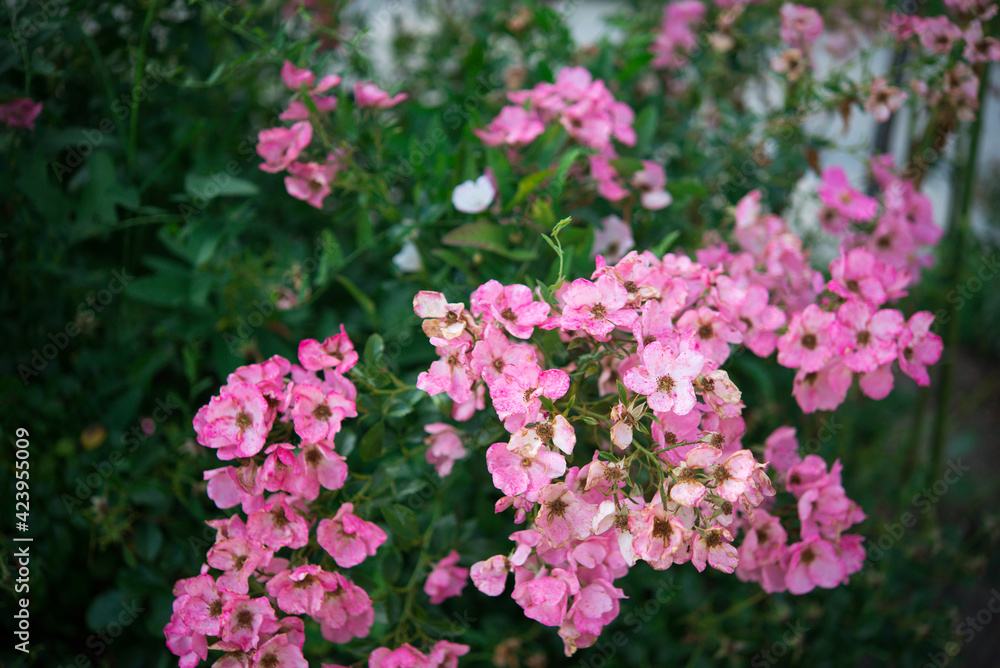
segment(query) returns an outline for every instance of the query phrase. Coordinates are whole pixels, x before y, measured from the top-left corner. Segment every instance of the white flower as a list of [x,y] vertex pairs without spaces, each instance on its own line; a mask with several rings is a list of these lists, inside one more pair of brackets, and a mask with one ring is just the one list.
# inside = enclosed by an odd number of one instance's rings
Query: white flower
[[401,249],[392,259],[393,264],[403,272],[409,273],[423,270],[422,260],[419,251],[414,243],[410,240],[405,240]]
[[465,213],[478,213],[484,211],[492,202],[496,194],[496,189],[488,176],[484,175],[474,181],[470,180],[460,184],[453,190],[452,201],[456,209]]

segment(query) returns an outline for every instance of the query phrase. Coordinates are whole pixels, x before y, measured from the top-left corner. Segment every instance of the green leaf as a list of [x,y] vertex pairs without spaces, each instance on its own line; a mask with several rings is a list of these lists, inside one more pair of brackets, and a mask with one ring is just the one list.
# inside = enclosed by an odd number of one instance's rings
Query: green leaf
[[654,254],[659,257],[664,255],[672,246],[680,236],[680,230],[674,230],[660,241],[653,249]]
[[383,421],[379,421],[362,437],[359,450],[363,461],[371,461],[378,458],[382,455],[385,435],[385,425]]
[[106,629],[110,624],[119,622],[119,617],[127,601],[125,593],[119,589],[115,589],[98,594],[91,602],[86,611],[85,617],[88,628],[95,631]]
[[184,305],[190,290],[190,279],[185,277],[162,273],[158,273],[152,276],[135,278],[126,289],[125,294],[133,300],[155,306],[167,308],[174,308]]
[[199,199],[206,202],[219,197],[244,197],[257,195],[260,189],[252,182],[229,174],[225,172],[218,172],[208,175],[202,175],[190,173],[185,176],[184,188],[186,193],[200,205]]
[[373,301],[349,279],[342,275],[337,275],[335,278],[352,296],[366,314],[373,328],[378,329],[378,316],[376,307]]
[[667,189],[674,198],[678,198],[688,196],[704,196],[709,192],[706,186],[699,180],[689,178],[668,183]]
[[384,349],[384,343],[382,337],[376,333],[370,336],[365,344],[364,353],[364,360],[370,371],[378,370],[381,366]]
[[507,204],[503,209],[508,212],[518,205],[525,201],[528,195],[555,172],[555,169],[550,168],[529,175],[523,178],[519,183],[515,195]]
[[164,542],[163,534],[157,525],[151,522],[145,522],[140,524],[136,527],[135,534],[133,538],[135,549],[139,557],[145,561],[150,562],[157,556]]
[[445,235],[441,241],[445,245],[480,249],[498,254],[508,259],[519,261],[534,259],[537,255],[532,251],[525,249],[510,249],[509,245],[507,228],[485,221],[477,221],[460,226]]
[[402,543],[402,547],[419,540],[419,521],[415,512],[409,508],[400,504],[393,504],[381,507],[381,512],[398,543]]

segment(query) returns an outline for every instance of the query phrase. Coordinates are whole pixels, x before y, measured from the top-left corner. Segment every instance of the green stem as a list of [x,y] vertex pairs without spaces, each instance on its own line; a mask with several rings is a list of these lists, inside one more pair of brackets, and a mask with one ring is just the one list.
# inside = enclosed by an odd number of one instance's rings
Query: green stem
[[137,141],[138,137],[138,119],[139,93],[146,66],[146,46],[151,24],[157,8],[158,0],[151,0],[142,28],[133,82],[131,98],[129,142],[129,152],[128,156],[130,172],[134,173],[135,169]]
[[[960,185],[960,195],[953,200],[950,221],[950,231],[953,238],[951,264],[949,273],[952,284],[957,283],[962,275],[962,258],[969,227],[969,216],[982,122],[982,110],[988,85],[989,62],[978,72],[980,79],[979,99],[980,111],[969,130],[966,160],[962,169],[956,173],[956,180]],[[931,445],[930,465],[927,471],[927,483],[931,484],[943,465],[944,450],[954,372],[954,349],[958,341],[958,312],[952,314],[945,336],[941,378]]]

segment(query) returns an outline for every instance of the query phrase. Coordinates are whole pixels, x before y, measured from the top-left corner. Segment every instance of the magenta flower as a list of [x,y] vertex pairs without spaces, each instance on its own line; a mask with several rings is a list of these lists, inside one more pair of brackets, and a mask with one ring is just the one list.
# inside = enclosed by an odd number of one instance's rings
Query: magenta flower
[[0,104],[0,120],[11,127],[33,130],[35,126],[34,122],[43,109],[43,104],[40,102],[36,102],[28,98],[16,98],[4,104]]
[[743,340],[740,332],[731,325],[729,321],[714,310],[706,306],[686,311],[677,321],[677,329],[682,332],[690,332],[694,334],[698,352],[716,364],[722,365],[729,356],[730,352],[729,343],[739,343]]
[[439,604],[448,598],[460,595],[465,586],[469,576],[469,569],[457,566],[460,556],[457,551],[452,550],[445,558],[435,563],[425,582],[424,591],[430,598],[431,604]]
[[470,357],[470,366],[474,374],[483,378],[490,385],[501,376],[509,366],[516,367],[523,365],[537,365],[537,355],[534,347],[528,344],[511,344],[506,335],[495,324],[489,323],[483,329],[482,338],[476,342]]
[[516,284],[505,286],[493,279],[476,289],[471,298],[473,315],[482,315],[487,322],[493,321],[517,338],[526,339],[532,335],[534,328],[545,321],[550,309],[550,305],[542,301],[535,301],[533,292],[525,285]]
[[317,371],[327,368],[332,369],[341,374],[347,373],[358,362],[358,355],[344,328],[341,323],[339,334],[327,338],[321,343],[313,339],[304,340],[299,344],[298,357],[303,367],[311,371]]
[[896,339],[901,333],[904,322],[901,312],[891,309],[876,310],[867,303],[859,299],[850,299],[839,307],[837,314],[837,321],[834,331],[834,343],[848,368],[857,373],[871,373],[879,366],[886,364],[895,359],[897,355]]
[[266,162],[260,165],[261,170],[272,173],[276,173],[285,169],[298,158],[302,151],[310,142],[312,138],[312,125],[307,121],[301,121],[292,125],[291,129],[282,127],[261,130],[258,136],[257,152]]
[[561,369],[550,369],[543,371],[534,362],[523,362],[513,367],[506,367],[504,374],[495,379],[489,389],[494,406],[502,420],[515,415],[525,415],[527,421],[533,421],[541,409],[541,395],[555,401],[565,395],[570,385],[569,375]]
[[166,644],[169,651],[180,658],[179,663],[180,668],[197,668],[203,660],[207,658],[208,651],[206,635],[197,633],[180,621],[178,613],[173,613],[171,620],[164,628],[164,632],[166,639]]
[[789,368],[798,368],[807,373],[819,371],[833,352],[831,330],[836,318],[835,314],[821,310],[816,304],[809,304],[803,311],[795,313],[792,317],[787,330],[778,340],[778,363]]
[[803,460],[798,453],[798,442],[796,436],[796,428],[789,426],[782,426],[777,429],[766,439],[765,444],[764,458],[771,467],[781,474],[785,474],[794,466]]
[[286,569],[279,572],[267,582],[266,587],[269,595],[276,600],[279,608],[285,612],[293,615],[308,614],[312,615],[320,609],[326,591],[337,589],[337,578],[316,565],[308,564],[290,571]]
[[392,97],[372,82],[357,82],[354,87],[355,102],[359,108],[375,107],[381,109],[388,109],[402,102],[408,98],[407,93],[400,93]]
[[688,414],[695,406],[695,396],[692,381],[701,373],[706,360],[698,351],[689,350],[676,354],[665,347],[658,341],[654,341],[645,347],[642,357],[643,365],[627,370],[624,379],[624,384],[629,390],[648,396],[648,404],[651,409],[661,412],[673,412],[679,415]]
[[878,207],[878,201],[871,197],[865,195],[851,186],[843,169],[839,166],[824,168],[822,175],[822,184],[818,187],[817,192],[824,204],[852,220],[861,222],[874,220]]
[[449,345],[438,345],[436,349],[441,358],[432,363],[428,371],[419,373],[416,387],[431,395],[446,393],[457,404],[463,403],[469,400],[472,395],[472,387],[473,379],[469,375],[470,367],[467,357],[467,352],[471,337],[467,334],[462,338],[452,339],[449,344],[447,340],[441,339]]
[[317,541],[334,559],[340,568],[349,568],[360,564],[366,557],[374,555],[378,547],[386,541],[387,537],[383,530],[373,523],[364,520],[353,514],[353,503],[342,504],[334,518],[321,520],[317,529]]

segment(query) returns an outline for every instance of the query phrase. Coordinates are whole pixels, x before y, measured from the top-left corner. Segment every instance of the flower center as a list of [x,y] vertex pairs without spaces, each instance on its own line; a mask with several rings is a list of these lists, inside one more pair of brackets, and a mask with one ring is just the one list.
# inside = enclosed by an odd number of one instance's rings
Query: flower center
[[601,319],[605,318],[607,311],[604,305],[599,303],[591,307],[590,312],[594,319]]
[[673,532],[672,526],[668,520],[660,518],[655,518],[652,533],[652,538],[661,539],[665,541],[669,540]]
[[712,337],[714,333],[713,331],[713,327],[711,323],[707,323],[700,326],[697,333],[700,339],[706,340]]
[[316,419],[321,420],[326,420],[332,416],[332,412],[330,408],[325,404],[319,404],[313,409],[312,414]]
[[665,375],[660,377],[658,381],[657,391],[667,393],[671,392],[675,385],[675,382],[670,375]]
[[253,422],[252,418],[249,414],[242,410],[237,413],[235,420],[235,424],[241,433],[251,426]]
[[866,330],[863,330],[859,332],[858,331],[856,339],[858,344],[864,346],[869,344],[871,340],[871,336],[870,332]]
[[502,310],[500,315],[503,319],[511,322],[516,321],[517,317],[515,312],[509,307],[507,307]]
[[236,616],[236,624],[237,628],[252,628],[253,615],[249,610],[241,609]]
[[223,605],[220,599],[215,599],[209,606],[209,615],[214,618],[221,616],[223,609]]
[[815,335],[811,333],[807,333],[802,336],[801,341],[802,346],[809,350],[814,350],[817,345],[817,339]]
[[568,505],[561,496],[547,503],[546,506],[550,514],[556,517],[562,517],[567,509]]
[[903,355],[906,360],[909,361],[912,359],[914,353],[912,348],[908,346],[903,350]]
[[860,288],[858,282],[852,279],[846,282],[846,286],[848,290],[855,293],[859,293]]

